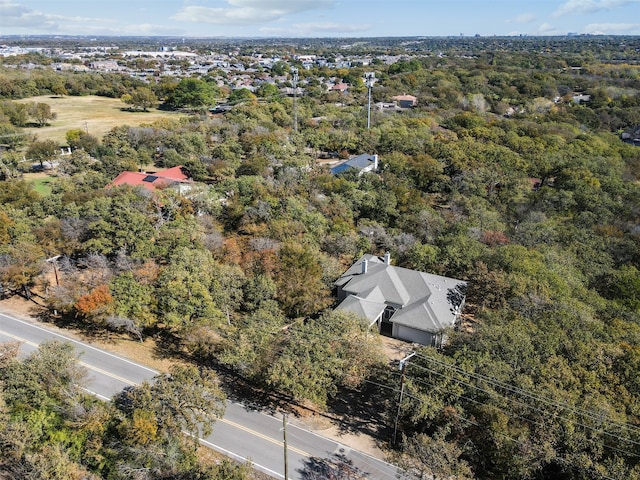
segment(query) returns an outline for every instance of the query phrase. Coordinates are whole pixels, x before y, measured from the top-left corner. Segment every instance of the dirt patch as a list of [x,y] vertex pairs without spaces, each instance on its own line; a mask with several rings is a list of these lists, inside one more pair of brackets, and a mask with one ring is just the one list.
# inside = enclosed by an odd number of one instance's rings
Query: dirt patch
[[416,349],[416,345],[415,344],[385,336],[381,336],[384,352],[391,362],[397,362],[404,358]]
[[[154,339],[148,338],[142,342],[134,340],[127,336],[115,333],[109,333],[100,336],[90,335],[83,331],[75,328],[62,328],[51,322],[46,322],[46,327],[66,336],[95,346],[119,355],[152,368],[161,372],[166,372],[172,364],[176,364],[179,360],[162,357],[157,354],[159,350]],[[38,318],[43,318],[48,312],[42,303],[42,299],[36,296],[31,301],[17,295],[0,300],[0,312],[5,313],[31,323],[39,323]]]

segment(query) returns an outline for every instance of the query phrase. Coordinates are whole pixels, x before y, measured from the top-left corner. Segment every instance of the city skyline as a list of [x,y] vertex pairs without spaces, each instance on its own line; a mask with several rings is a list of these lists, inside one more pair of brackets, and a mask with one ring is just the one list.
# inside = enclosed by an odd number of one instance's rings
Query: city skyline
[[159,1],[155,0],[112,0],[108,2],[83,2],[76,0],[0,0],[0,35],[172,36],[195,37],[359,37],[458,36],[496,36],[589,34],[602,35],[640,35],[640,0],[498,0],[483,2],[464,0],[441,2],[429,0],[399,0],[392,2],[376,0],[212,0]]

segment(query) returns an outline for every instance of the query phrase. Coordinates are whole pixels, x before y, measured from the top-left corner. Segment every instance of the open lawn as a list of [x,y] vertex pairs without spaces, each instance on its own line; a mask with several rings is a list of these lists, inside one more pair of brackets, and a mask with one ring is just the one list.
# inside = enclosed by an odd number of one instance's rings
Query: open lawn
[[32,180],[33,186],[36,191],[43,196],[48,196],[51,192],[51,188],[50,184],[52,180],[52,178],[48,176],[44,176],[40,178],[36,178]]
[[39,128],[35,127],[24,129],[27,133],[37,135],[38,140],[52,139],[62,145],[66,145],[66,131],[74,129],[81,129],[100,139],[114,127],[122,125],[137,126],[150,123],[162,118],[180,116],[185,114],[151,109],[147,112],[122,110],[127,106],[119,99],[95,96],[70,96],[60,97],[47,95],[43,96],[26,98],[18,101],[23,103],[30,102],[47,103],[57,115],[56,119],[50,122],[50,126]]

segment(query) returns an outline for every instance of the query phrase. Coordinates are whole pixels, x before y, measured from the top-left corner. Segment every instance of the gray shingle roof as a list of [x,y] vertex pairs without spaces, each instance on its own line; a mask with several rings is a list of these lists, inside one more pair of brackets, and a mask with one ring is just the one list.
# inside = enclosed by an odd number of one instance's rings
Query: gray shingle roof
[[352,295],[350,295],[343,300],[338,307],[339,310],[343,310],[354,313],[369,320],[369,324],[371,324],[381,315],[385,308],[385,305],[378,302],[372,301]]
[[[344,309],[366,316],[371,322],[375,320],[388,304],[398,309],[390,319],[393,323],[432,333],[437,333],[448,327],[453,326],[464,300],[464,293],[466,282],[451,278],[413,270],[386,264],[382,258],[366,254],[353,265],[334,283],[348,295],[337,308]],[[367,260],[367,272],[362,274],[362,263]],[[376,308],[371,303],[377,304]]]

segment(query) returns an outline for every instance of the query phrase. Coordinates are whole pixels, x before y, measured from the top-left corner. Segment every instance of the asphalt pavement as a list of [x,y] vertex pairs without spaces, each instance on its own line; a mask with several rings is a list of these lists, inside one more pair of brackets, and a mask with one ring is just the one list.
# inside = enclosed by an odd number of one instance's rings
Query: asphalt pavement
[[[343,475],[336,478],[383,480],[397,478],[397,467],[287,422],[285,431],[282,416],[274,416],[236,402],[227,402],[225,416],[215,423],[212,435],[200,441],[205,445],[241,462],[250,461],[255,468],[276,478],[284,479],[284,460],[285,456],[284,437],[286,432],[288,474],[289,480],[306,480],[328,478],[340,471]],[[0,342],[17,341],[21,343],[21,355],[27,355],[37,349],[38,345],[46,340],[55,339],[72,343],[79,355],[81,364],[87,368],[89,375],[86,387],[88,391],[105,400],[110,399],[124,388],[153,378],[158,372],[148,367],[58,333],[41,324],[16,318],[6,314],[0,314]]]

